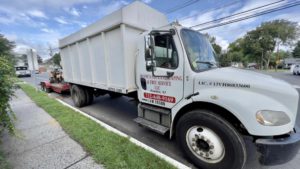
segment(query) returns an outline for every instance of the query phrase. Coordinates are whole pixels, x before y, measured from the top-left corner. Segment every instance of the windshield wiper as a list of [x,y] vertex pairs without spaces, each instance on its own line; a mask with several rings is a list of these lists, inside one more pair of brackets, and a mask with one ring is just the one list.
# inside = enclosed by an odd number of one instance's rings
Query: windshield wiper
[[204,61],[196,61],[196,63],[200,63],[207,64],[211,66],[216,66],[216,64],[212,62]]

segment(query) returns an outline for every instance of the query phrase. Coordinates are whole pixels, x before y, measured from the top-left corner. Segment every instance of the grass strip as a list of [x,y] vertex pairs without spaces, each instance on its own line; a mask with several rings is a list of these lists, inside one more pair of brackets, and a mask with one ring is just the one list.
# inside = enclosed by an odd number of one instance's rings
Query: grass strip
[[170,169],[175,167],[144,149],[130,142],[128,138],[122,137],[107,130],[95,122],[67,107],[63,105],[54,99],[49,97],[45,92],[38,91],[33,87],[27,84],[19,84],[23,90],[36,104],[47,112],[60,123],[61,126],[69,136],[81,144],[84,148],[93,158],[97,163],[101,163],[107,169],[146,169],[155,168]]

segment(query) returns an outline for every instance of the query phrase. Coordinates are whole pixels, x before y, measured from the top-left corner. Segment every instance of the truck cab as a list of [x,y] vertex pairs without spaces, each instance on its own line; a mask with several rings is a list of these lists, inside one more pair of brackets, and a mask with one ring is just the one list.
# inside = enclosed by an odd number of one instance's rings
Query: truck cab
[[242,168],[246,160],[246,151],[243,136],[250,136],[261,154],[260,161],[264,164],[278,164],[288,161],[298,153],[300,137],[295,126],[299,98],[297,90],[287,83],[253,71],[234,68],[218,68],[217,58],[212,46],[203,34],[183,27],[176,22],[166,26],[143,33],[138,44],[138,54],[136,64],[136,83],[138,87],[138,98],[140,102],[138,109],[138,118],[134,120],[141,125],[162,134],[169,134],[170,138],[174,136],[185,154],[198,166],[202,168]]

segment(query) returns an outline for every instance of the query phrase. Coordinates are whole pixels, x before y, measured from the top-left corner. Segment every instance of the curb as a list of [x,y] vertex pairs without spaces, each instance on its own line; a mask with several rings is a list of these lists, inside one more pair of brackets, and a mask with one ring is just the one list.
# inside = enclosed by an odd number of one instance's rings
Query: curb
[[62,104],[85,116],[86,117],[94,121],[106,129],[114,133],[120,135],[118,136],[126,137],[130,140],[129,141],[140,147],[141,147],[150,152],[154,154],[162,159],[166,161],[172,165],[180,169],[191,169],[191,168],[180,162],[162,153],[143,143],[134,138],[133,138],[126,134],[107,124],[89,115],[61,100],[57,98],[55,99],[60,102]]

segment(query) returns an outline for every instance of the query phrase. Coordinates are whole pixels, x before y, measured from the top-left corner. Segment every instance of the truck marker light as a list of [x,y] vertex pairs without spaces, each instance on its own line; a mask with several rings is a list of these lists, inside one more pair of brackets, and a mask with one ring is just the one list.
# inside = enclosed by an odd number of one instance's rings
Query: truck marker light
[[215,100],[219,99],[218,98],[218,97],[214,95],[209,97],[212,99]]

